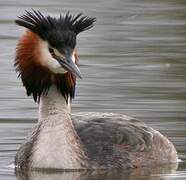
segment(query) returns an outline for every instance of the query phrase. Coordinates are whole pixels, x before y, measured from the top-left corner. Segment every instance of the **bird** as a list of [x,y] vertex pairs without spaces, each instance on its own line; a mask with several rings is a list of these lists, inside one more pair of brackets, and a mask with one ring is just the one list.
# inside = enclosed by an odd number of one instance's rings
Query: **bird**
[[171,141],[158,131],[147,125],[140,120],[123,114],[110,113],[86,112],[71,113],[70,105],[75,96],[76,79],[82,77],[79,67],[79,57],[76,46],[79,33],[89,30],[95,25],[96,18],[87,16],[81,13],[75,15],[68,12],[58,17],[46,15],[37,10],[33,10],[27,11],[16,19],[14,23],[27,29],[20,38],[16,46],[15,61],[14,66],[19,75],[26,90],[27,95],[32,97],[39,107],[38,118],[38,122],[18,150],[15,156],[15,168],[22,170],[46,170],[44,169],[78,171],[83,170],[134,169],[134,168],[158,166],[164,164],[176,163],[178,159],[176,149]]

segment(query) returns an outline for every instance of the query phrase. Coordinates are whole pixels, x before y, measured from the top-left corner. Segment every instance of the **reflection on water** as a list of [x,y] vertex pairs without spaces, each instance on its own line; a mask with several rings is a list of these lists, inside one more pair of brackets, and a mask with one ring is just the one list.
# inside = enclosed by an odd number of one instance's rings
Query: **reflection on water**
[[[119,112],[142,119],[151,126],[159,130],[164,134],[168,136],[175,145],[183,160],[179,165],[178,170],[172,175],[168,172],[161,172],[155,171],[143,177],[131,173],[127,174],[123,173],[119,173],[108,177],[104,175],[99,177],[101,179],[122,179],[139,179],[186,178],[186,165],[185,161],[186,149],[186,123],[185,119],[186,115],[186,95],[185,91],[186,87],[186,63],[185,59],[186,55],[186,12],[186,0],[106,0],[99,1],[69,0],[42,0],[38,1],[34,0],[27,0],[23,1],[13,0],[0,0],[0,62],[0,179],[7,180],[15,180],[13,169],[7,168],[13,161],[14,156],[18,148],[25,138],[30,129],[36,121],[37,113],[37,107],[30,98],[26,97],[25,92],[13,69],[14,50],[18,39],[23,32],[22,28],[16,26],[13,22],[17,15],[21,14],[27,9],[35,8],[55,16],[68,10],[75,13],[82,12],[91,16],[96,16],[97,20],[96,26],[92,30],[81,34],[78,39],[78,49],[80,56],[80,67],[83,74],[83,80],[78,81],[77,91],[77,96],[73,104],[73,112],[88,111]],[[80,177],[78,174],[55,174],[50,178],[54,179],[59,176],[64,179]],[[89,175],[81,178],[97,179]],[[37,180],[37,172],[33,175]]]
[[92,179],[99,180],[137,180],[141,179],[146,180],[168,180],[171,178],[171,174],[175,173],[176,171],[177,166],[176,164],[172,164],[172,165],[156,167],[157,168],[148,168],[132,170],[127,172],[119,171],[120,170],[114,171],[98,171],[100,172],[92,171],[85,172],[87,171],[77,172],[54,172],[50,171],[50,172],[41,171],[37,171],[21,172],[17,171],[16,174],[17,180],[60,180],[58,179],[65,180],[88,180]]

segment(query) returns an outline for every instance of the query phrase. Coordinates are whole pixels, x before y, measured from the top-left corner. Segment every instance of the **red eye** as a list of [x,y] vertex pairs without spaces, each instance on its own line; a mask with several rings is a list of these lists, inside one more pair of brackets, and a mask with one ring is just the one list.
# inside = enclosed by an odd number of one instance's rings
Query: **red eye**
[[54,49],[53,49],[49,47],[49,51],[53,56],[54,52]]

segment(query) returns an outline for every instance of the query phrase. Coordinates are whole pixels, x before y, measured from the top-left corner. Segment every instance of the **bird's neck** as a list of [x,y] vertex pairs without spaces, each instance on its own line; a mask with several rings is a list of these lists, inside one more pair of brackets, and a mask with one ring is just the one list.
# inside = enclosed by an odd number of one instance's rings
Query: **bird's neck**
[[56,119],[56,117],[58,121],[64,121],[63,118],[69,116],[69,114],[71,110],[70,101],[67,103],[65,99],[57,89],[55,86],[51,86],[47,94],[48,95],[42,95],[40,100],[39,107],[39,119],[38,117],[39,122],[44,121],[45,121],[48,119],[50,119],[52,121]]
[[69,113],[69,108],[65,100],[61,94],[56,87],[52,86],[49,90],[48,94],[41,96],[39,107],[39,120],[40,128],[36,143],[32,150],[33,152],[31,160],[31,166],[37,168],[46,168],[67,169],[79,169],[83,168],[81,164],[85,164],[85,159],[86,159],[82,145],[80,140],[76,132]]

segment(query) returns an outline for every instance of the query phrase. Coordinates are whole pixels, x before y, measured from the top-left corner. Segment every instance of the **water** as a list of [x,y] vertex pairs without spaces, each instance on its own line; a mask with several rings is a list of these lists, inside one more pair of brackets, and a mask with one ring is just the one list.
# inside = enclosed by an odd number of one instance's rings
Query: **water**
[[176,147],[179,155],[183,160],[178,166],[177,171],[175,166],[170,166],[160,167],[153,169],[145,169],[128,172],[110,172],[98,174],[84,173],[44,173],[35,172],[24,177],[23,175],[17,174],[17,179],[61,179],[67,180],[76,179],[128,179],[132,180],[141,179],[150,179],[154,180],[161,179],[186,179],[186,164],[184,159],[186,159],[186,124],[185,120],[186,114],[186,95],[185,91],[186,85],[186,64],[185,60],[186,52],[186,1],[182,0],[118,0],[100,1],[96,0],[92,1],[79,0],[75,1],[69,0],[52,0],[54,1],[44,0],[36,1],[0,0],[0,99],[0,179],[7,180],[15,180],[14,170],[11,167],[16,151],[25,138],[28,132],[36,121],[37,115],[37,106],[31,98],[26,97],[25,92],[13,68],[14,54],[14,50],[18,39],[23,32],[23,28],[16,26],[13,22],[17,15],[22,14],[25,9],[29,10],[33,8],[37,9],[55,16],[68,10],[74,13],[81,12],[91,16],[96,16],[97,20],[96,26],[91,30],[81,34],[78,38],[78,51],[80,55],[80,66],[84,79],[78,81],[77,94],[75,101],[73,103],[73,112],[86,111],[92,111],[113,112],[122,113],[142,119],[151,126],[159,130],[164,134],[169,137]]

